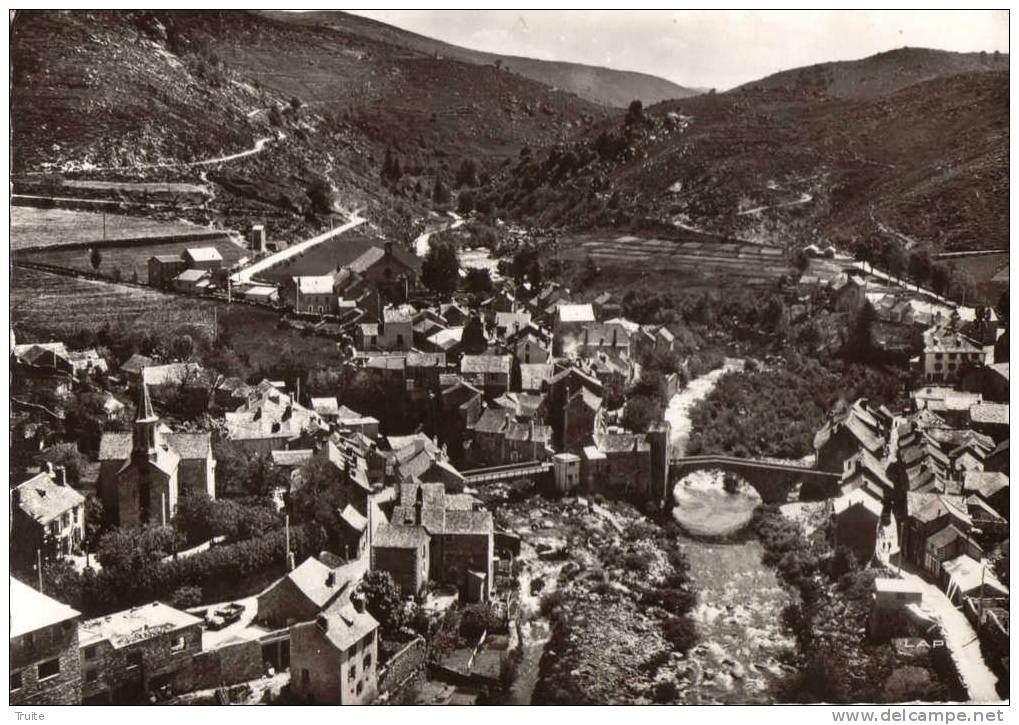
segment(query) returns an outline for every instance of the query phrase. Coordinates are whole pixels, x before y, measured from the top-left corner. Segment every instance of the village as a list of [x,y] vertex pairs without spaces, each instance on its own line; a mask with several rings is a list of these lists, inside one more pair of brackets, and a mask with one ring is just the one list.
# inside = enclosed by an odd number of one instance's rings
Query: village
[[[245,380],[215,367],[188,333],[173,334],[160,348],[116,357],[107,345],[78,346],[74,340],[12,340],[11,629],[11,704],[278,702],[287,704],[500,703],[519,697],[518,673],[553,671],[527,638],[528,620],[567,621],[553,594],[555,576],[567,596],[584,577],[570,546],[548,546],[548,529],[591,518],[605,542],[623,542],[638,525],[664,527],[688,477],[705,471],[727,490],[756,490],[760,505],[796,505],[815,514],[826,555],[847,556],[870,573],[867,641],[891,642],[905,667],[943,684],[949,698],[989,702],[1007,696],[1009,473],[1007,322],[989,307],[970,308],[879,276],[837,250],[807,249],[801,277],[782,288],[785,323],[874,316],[873,350],[909,358],[909,403],[897,409],[864,397],[838,401],[814,435],[812,455],[796,461],[737,455],[690,455],[678,441],[681,422],[668,403],[702,376],[721,371],[724,358],[690,354],[675,324],[636,322],[626,317],[622,298],[609,291],[572,292],[563,282],[465,267],[448,241],[361,239],[355,222],[296,252],[268,247],[264,225],[251,225],[246,258],[229,265],[214,246],[149,257],[147,285],[179,298],[201,296],[274,310],[345,360],[330,380]],[[683,657],[691,644],[673,632],[688,608],[657,603],[670,647],[644,692],[630,692],[628,701],[674,701],[660,665]],[[601,549],[605,578],[584,586],[587,602],[617,595],[607,581],[637,560],[612,562]]]

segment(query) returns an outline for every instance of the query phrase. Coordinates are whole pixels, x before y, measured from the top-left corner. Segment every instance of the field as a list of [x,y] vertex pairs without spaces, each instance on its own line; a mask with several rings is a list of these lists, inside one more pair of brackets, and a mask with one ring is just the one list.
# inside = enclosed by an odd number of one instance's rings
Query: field
[[[42,209],[31,207],[11,206],[11,248],[15,250],[31,247],[78,242],[93,242],[103,240],[103,215],[98,213],[57,209]],[[115,240],[148,236],[162,236],[193,233],[205,231],[205,228],[181,221],[158,221],[140,217],[112,214],[106,214],[106,238]]]
[[39,340],[57,338],[81,329],[97,329],[104,323],[118,323],[130,329],[154,329],[190,324],[201,325],[212,331],[214,322],[213,302],[172,296],[152,290],[56,275],[23,268],[14,268],[12,277],[10,311],[12,324],[18,337]]
[[246,364],[248,375],[256,375],[260,368],[269,369],[287,356],[307,366],[340,364],[341,357],[334,341],[324,338],[302,335],[292,328],[279,326],[279,316],[270,310],[255,307],[167,294],[148,289],[99,281],[86,280],[16,267],[13,276],[11,290],[11,319],[18,341],[45,341],[65,337],[80,329],[94,330],[106,323],[119,323],[127,328],[142,331],[173,329],[185,325],[201,325],[211,333],[216,325],[229,336],[231,345]]
[[650,271],[677,272],[697,272],[741,277],[747,284],[766,283],[790,271],[780,248],[712,239],[683,241],[645,238],[608,232],[581,235],[567,242],[567,249],[561,254],[562,258],[583,261],[590,257],[598,267],[640,268]]
[[[179,256],[186,248],[201,247],[216,247],[224,259],[224,267],[229,267],[250,254],[247,250],[235,244],[225,237],[221,239],[215,239],[185,242],[170,242],[127,246],[105,245],[101,248],[101,263],[96,273],[108,276],[115,270],[119,270],[124,279],[131,279],[133,272],[137,272],[139,281],[145,282],[147,278],[147,260],[154,255],[168,255]],[[90,259],[90,252],[86,246],[74,249],[66,249],[25,253],[23,258],[30,261],[84,271],[93,271]]]
[[258,279],[274,282],[282,282],[294,276],[315,275],[324,275],[353,261],[371,246],[380,245],[379,241],[363,236],[346,232],[324,242],[257,275]]

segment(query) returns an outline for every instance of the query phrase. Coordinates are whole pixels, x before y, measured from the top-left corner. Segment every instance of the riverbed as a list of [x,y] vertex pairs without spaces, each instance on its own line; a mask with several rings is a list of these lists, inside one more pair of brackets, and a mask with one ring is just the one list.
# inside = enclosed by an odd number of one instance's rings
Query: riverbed
[[670,400],[664,415],[671,428],[671,437],[670,442],[674,457],[684,455],[691,431],[690,411],[694,405],[707,397],[717,384],[718,380],[726,373],[743,369],[744,363],[743,359],[727,358],[722,367],[691,380],[685,388],[674,395]]

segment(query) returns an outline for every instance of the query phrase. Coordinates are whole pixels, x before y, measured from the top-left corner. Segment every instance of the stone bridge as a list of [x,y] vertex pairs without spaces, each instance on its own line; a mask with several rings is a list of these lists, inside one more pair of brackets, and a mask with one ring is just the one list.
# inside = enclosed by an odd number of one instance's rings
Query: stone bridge
[[670,483],[666,496],[671,498],[671,491],[677,481],[688,473],[698,470],[720,470],[738,475],[756,489],[765,503],[783,503],[788,501],[790,492],[800,483],[809,484],[818,497],[830,497],[836,495],[839,474],[796,465],[718,455],[703,455],[675,458],[670,461]]

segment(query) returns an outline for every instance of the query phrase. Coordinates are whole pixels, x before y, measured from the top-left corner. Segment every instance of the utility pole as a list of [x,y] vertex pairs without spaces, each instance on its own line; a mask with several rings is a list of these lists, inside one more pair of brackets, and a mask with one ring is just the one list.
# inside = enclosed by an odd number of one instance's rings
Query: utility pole
[[166,494],[161,492],[161,525],[166,527]]
[[41,553],[41,549],[37,549],[37,559],[38,581],[38,589],[42,594],[43,590],[43,573]]

